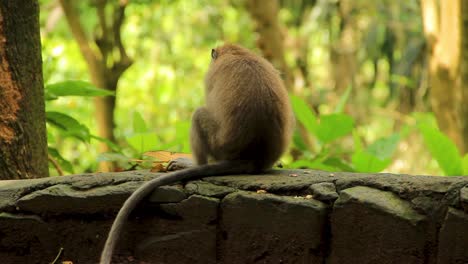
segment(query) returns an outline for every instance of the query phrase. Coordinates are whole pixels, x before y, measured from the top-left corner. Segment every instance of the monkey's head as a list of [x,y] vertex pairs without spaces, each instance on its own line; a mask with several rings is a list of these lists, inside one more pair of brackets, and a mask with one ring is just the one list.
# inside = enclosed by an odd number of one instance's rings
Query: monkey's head
[[273,67],[266,60],[245,48],[234,44],[225,44],[211,50],[211,62],[207,73],[205,76],[205,82],[206,94],[209,94],[214,87],[225,87],[228,82],[235,81],[239,82],[239,78],[238,75],[242,72],[251,71],[248,65],[254,62],[256,68],[271,67],[270,71],[275,71]]
[[211,50],[211,54],[212,62],[216,61],[216,60],[225,55],[242,56],[246,56],[253,55],[250,51],[240,46],[233,44],[225,44],[223,45],[215,48]]

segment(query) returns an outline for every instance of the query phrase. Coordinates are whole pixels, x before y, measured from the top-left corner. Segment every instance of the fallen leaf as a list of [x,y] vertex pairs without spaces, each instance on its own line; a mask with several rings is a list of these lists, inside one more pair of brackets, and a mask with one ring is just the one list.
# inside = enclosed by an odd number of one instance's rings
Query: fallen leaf
[[166,170],[166,166],[164,166],[164,164],[160,162],[154,162],[150,170],[150,172],[164,172],[168,171]]
[[162,162],[168,162],[171,160],[178,158],[192,158],[192,155],[187,153],[174,152],[166,151],[151,151],[143,153],[144,156],[147,156],[152,157]]

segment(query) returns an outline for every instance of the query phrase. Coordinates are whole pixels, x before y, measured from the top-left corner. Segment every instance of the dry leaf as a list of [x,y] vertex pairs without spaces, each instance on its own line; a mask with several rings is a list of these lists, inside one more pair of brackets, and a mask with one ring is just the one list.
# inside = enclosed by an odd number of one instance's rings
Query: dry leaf
[[163,163],[159,162],[154,162],[151,167],[150,172],[165,172],[167,171],[165,165],[164,167]]
[[256,193],[261,194],[265,194],[268,192],[265,190],[261,189],[256,191],[258,192]]
[[143,153],[144,156],[147,156],[152,157],[162,162],[168,162],[171,160],[178,158],[192,158],[192,155],[187,153],[183,153],[166,151],[151,151]]

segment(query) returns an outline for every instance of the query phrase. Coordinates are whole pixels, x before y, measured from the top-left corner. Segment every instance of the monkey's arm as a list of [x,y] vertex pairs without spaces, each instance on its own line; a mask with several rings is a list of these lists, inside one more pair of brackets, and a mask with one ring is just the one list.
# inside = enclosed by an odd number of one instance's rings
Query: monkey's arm
[[185,181],[210,176],[217,176],[233,174],[241,174],[251,171],[253,164],[249,161],[240,160],[242,161],[224,161],[212,164],[198,166],[166,174],[151,180],[145,183],[132,194],[125,202],[118,214],[111,228],[103,250],[101,256],[100,264],[110,264],[111,262],[113,251],[117,243],[125,223],[128,217],[133,210],[140,202],[142,200],[154,190],[159,187],[181,181]]

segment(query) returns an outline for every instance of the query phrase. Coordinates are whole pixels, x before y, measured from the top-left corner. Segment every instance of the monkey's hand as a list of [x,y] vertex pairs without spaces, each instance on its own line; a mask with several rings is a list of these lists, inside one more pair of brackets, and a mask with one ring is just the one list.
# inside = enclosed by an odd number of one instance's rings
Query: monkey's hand
[[172,171],[184,169],[194,166],[194,162],[191,159],[187,158],[179,157],[181,158],[177,158],[170,161],[169,162],[167,166],[167,171]]

